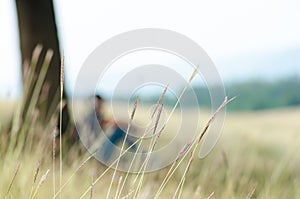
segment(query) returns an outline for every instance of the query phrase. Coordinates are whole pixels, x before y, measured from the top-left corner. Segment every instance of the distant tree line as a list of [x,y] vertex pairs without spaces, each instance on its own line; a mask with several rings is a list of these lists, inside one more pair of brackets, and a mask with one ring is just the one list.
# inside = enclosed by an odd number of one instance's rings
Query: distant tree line
[[229,105],[230,110],[257,110],[274,108],[296,106],[300,106],[300,78],[296,76],[282,79],[277,81],[270,82],[261,80],[255,81],[250,81],[242,83],[231,84],[227,89],[229,96],[237,95],[238,99],[234,102]]
[[[294,106],[300,106],[300,78],[296,76],[273,81],[257,80],[251,80],[244,82],[233,83],[226,85],[226,92],[229,97],[238,96],[238,98],[227,106],[229,110],[258,110],[276,108]],[[199,87],[194,89],[196,92],[198,100],[200,106],[210,106],[210,101],[209,94],[207,88]]]
[[[229,97],[238,96],[238,98],[228,105],[228,110],[236,111],[249,110],[259,110],[277,108],[283,107],[300,106],[300,77],[294,76],[272,81],[258,80],[250,80],[248,81],[231,83],[226,85],[226,92]],[[199,106],[208,108],[211,106],[211,102],[209,92],[207,88],[203,87],[193,87]],[[156,95],[144,96],[142,99],[143,103],[148,104],[155,104],[160,94],[154,94]],[[175,105],[175,99],[165,95],[164,101],[164,105],[171,107]],[[192,102],[192,98],[186,97],[185,100],[191,100],[188,107],[193,108],[196,104]],[[191,96],[191,90],[187,90],[185,95]]]

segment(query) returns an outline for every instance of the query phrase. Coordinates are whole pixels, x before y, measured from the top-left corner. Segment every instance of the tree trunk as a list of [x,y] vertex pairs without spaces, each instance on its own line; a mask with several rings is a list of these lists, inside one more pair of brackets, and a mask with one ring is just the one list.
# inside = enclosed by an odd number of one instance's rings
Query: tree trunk
[[[20,42],[20,46],[22,58],[22,63],[29,62],[32,56],[33,51],[37,44],[41,44],[43,48],[36,67],[35,73],[38,77],[42,66],[42,61],[48,49],[52,49],[54,53],[45,78],[44,84],[47,89],[43,89],[46,95],[43,99],[40,98],[39,105],[44,104],[43,106],[38,106],[40,117],[43,122],[47,123],[50,119],[59,103],[60,81],[60,63],[61,61],[58,36],[53,5],[52,0],[16,0],[16,4],[18,19]],[[65,130],[69,121],[68,109],[65,107],[63,115],[63,130]],[[32,91],[29,91],[28,97],[25,100],[24,110],[28,109],[29,102],[31,101]],[[22,73],[26,72],[25,63],[22,66]]]

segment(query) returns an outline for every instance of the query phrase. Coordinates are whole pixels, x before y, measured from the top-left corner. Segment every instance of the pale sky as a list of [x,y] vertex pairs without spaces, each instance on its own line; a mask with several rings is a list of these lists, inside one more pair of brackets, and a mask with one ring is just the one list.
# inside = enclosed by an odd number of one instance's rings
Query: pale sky
[[[221,76],[223,71],[232,72],[218,64],[218,60],[227,59],[249,54],[257,54],[265,52],[275,52],[300,46],[300,28],[299,24],[300,18],[300,0],[254,0],[248,1],[234,0],[218,1],[214,0],[210,1],[190,0],[185,1],[173,0],[154,0],[150,1],[136,0],[123,1],[119,0],[103,1],[95,0],[86,2],[66,0],[62,1],[55,0],[55,4],[58,28],[60,32],[61,47],[64,51],[66,59],[66,70],[67,88],[72,89],[78,72],[82,64],[89,54],[99,45],[106,40],[120,33],[140,28],[160,28],[172,30],[185,35],[199,44],[215,62]],[[0,97],[7,95],[17,96],[20,91],[20,62],[18,46],[18,40],[14,1],[8,0],[0,0],[0,23],[1,27],[0,48],[0,65],[1,69],[0,78]]]

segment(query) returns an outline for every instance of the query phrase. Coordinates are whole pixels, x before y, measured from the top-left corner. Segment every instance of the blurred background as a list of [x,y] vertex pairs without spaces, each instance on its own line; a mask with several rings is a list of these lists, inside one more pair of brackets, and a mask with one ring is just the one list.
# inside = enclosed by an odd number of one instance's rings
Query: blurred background
[[[109,38],[124,32],[141,28],[159,28],[173,30],[188,37],[200,45],[207,53],[214,63],[224,83],[228,96],[239,96],[236,100],[229,104],[222,135],[215,149],[206,159],[196,162],[189,177],[190,185],[185,193],[187,197],[191,192],[196,194],[199,186],[207,196],[213,192],[220,198],[244,198],[251,193],[256,198],[300,198],[300,172],[300,158],[298,154],[300,138],[300,25],[300,0],[263,0],[241,1],[236,0],[218,1],[204,1],[190,0],[186,1],[166,0],[141,1],[137,0],[121,1],[117,0],[107,1],[63,1],[53,0],[59,44],[59,48],[65,57],[65,95],[70,98],[75,93],[74,89],[77,76],[85,60],[94,49]],[[2,130],[2,124],[9,123],[14,111],[23,94],[31,101],[31,95],[24,92],[22,80],[22,56],[20,44],[16,3],[21,1],[0,0],[0,130]],[[209,92],[199,78],[192,86],[201,107],[210,108]],[[24,125],[26,129],[19,132],[30,132],[27,128],[33,128],[37,131],[52,131],[51,128],[34,128],[33,119],[34,111],[30,110],[28,114],[25,112],[23,119],[33,125]],[[183,64],[177,58],[151,54],[153,59],[177,66]],[[6,178],[10,179],[5,165],[15,165],[19,157],[7,155],[6,160],[0,166]],[[146,105],[156,101],[162,90],[161,88],[143,98]],[[10,130],[4,130],[1,139],[1,154],[6,154],[6,139],[10,138]],[[39,159],[38,155],[27,154],[27,174],[32,171],[34,160]],[[106,88],[100,91],[107,99],[111,96],[110,80],[117,76],[108,76]],[[81,95],[89,96],[95,89],[88,86],[88,76]],[[59,86],[59,63],[54,71],[47,75],[56,77],[56,90]],[[71,197],[75,190],[79,192],[84,190],[74,182],[73,187],[66,195]],[[78,181],[89,185],[90,179],[79,176]],[[52,103],[52,99],[42,96],[39,105],[48,100]],[[59,101],[56,95],[56,101],[47,108],[55,108]],[[144,59],[140,54],[135,54],[132,59]],[[44,189],[43,196],[49,196],[51,191]],[[170,99],[166,98],[166,105],[175,103]],[[18,187],[23,187],[26,180],[20,181]],[[148,113],[145,105],[140,111]],[[90,174],[90,170],[84,170],[84,175]],[[44,120],[47,125],[51,115]],[[139,64],[137,60],[129,63]],[[145,59],[149,59],[149,55],[144,55]],[[209,117],[209,110],[204,115]],[[69,162],[76,162],[71,157]],[[44,109],[39,109],[41,115]],[[171,198],[167,193],[165,198]]]

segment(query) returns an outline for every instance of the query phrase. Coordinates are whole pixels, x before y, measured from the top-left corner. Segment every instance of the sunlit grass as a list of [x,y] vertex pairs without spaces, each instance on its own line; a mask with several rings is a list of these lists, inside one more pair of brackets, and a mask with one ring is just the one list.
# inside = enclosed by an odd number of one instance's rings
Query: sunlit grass
[[[300,194],[299,188],[300,182],[300,158],[297,152],[300,140],[298,119],[300,114],[300,108],[256,112],[234,113],[228,113],[222,135],[213,152],[206,158],[201,160],[196,158],[187,176],[181,198],[206,198],[212,193],[214,198],[244,198],[253,191],[252,198],[298,198]],[[37,178],[36,185],[41,177],[49,168],[52,173],[51,144],[45,146],[43,142],[35,147],[40,150],[29,151],[23,153],[11,152],[5,154],[1,157],[0,168],[1,177],[0,184],[0,197],[4,197],[18,164],[22,163],[14,180],[10,193],[13,198],[29,198],[31,186],[38,163],[41,160],[41,169]],[[63,191],[63,198],[77,198],[90,186],[92,177],[104,171],[105,167],[92,158],[76,174]],[[74,147],[64,154],[63,167],[63,183],[67,180],[81,163],[90,155],[85,152],[78,156],[78,145]],[[141,195],[153,198],[168,169],[168,167],[158,172],[147,174]],[[106,193],[113,171],[109,171],[93,188],[93,197],[105,197]],[[160,198],[172,198],[184,170],[182,166],[161,194]],[[36,198],[48,198],[53,195],[52,184],[52,175],[49,175],[37,193]],[[112,192],[117,189],[118,182],[113,182]],[[58,168],[55,175],[59,176]],[[42,129],[37,126],[35,130]],[[125,191],[130,192],[125,186]],[[117,172],[117,176],[122,175]],[[59,178],[56,183],[59,184]],[[47,139],[51,140],[51,136]]]

